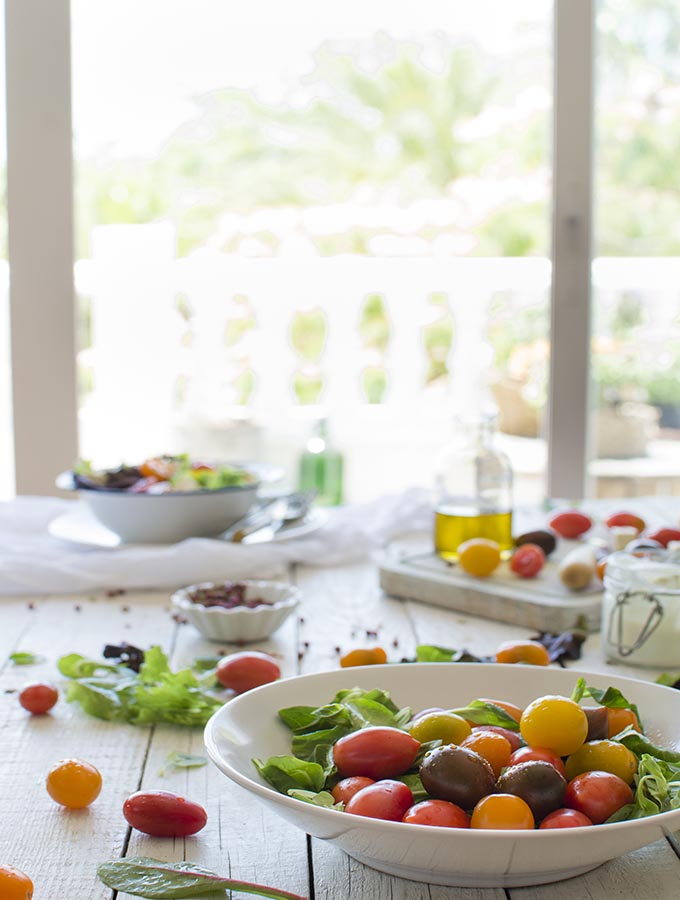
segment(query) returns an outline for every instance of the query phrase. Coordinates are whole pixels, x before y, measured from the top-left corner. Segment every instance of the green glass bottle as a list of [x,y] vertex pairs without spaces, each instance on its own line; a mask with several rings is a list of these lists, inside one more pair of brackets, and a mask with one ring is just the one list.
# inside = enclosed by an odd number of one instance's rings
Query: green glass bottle
[[343,455],[333,448],[329,440],[327,419],[323,418],[316,422],[313,431],[300,458],[299,469],[299,490],[313,490],[317,492],[316,502],[321,505],[333,506],[343,503]]

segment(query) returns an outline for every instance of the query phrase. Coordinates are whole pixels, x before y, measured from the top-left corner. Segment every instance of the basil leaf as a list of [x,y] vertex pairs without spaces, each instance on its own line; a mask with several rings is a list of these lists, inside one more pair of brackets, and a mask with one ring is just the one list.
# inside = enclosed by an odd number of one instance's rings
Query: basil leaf
[[[583,679],[579,679],[572,697],[577,702],[584,697],[590,697],[603,706],[610,708],[616,708],[631,709],[635,714],[641,724],[641,719],[636,705],[627,700],[621,692],[616,688],[610,686],[603,690],[586,684],[581,685]],[[575,697],[578,691],[578,699]]]
[[16,652],[9,655],[9,660],[13,666],[24,666],[37,664],[45,661],[45,657],[41,655],[30,653],[32,652]]
[[253,759],[253,764],[262,778],[278,791],[285,794],[294,789],[300,789],[318,792],[323,789],[326,778],[322,765],[316,762],[305,761],[289,755],[269,757],[264,763],[258,759]]
[[645,754],[658,760],[668,763],[680,764],[680,752],[665,749],[656,747],[653,743],[630,726],[628,728],[613,737],[613,739],[623,744],[637,756],[641,758]]
[[423,801],[421,800],[429,799],[429,795],[423,786],[419,775],[415,773],[400,776],[395,779],[407,785],[413,794],[414,804]]
[[315,759],[317,747],[323,749],[324,754],[326,745],[333,745],[341,738],[355,730],[354,728],[345,726],[335,726],[335,727],[312,732],[308,734],[294,735],[291,747],[293,755],[303,760],[308,760]]
[[317,806],[344,811],[344,805],[342,802],[336,803],[332,793],[325,791],[315,792],[297,789],[291,789],[287,791],[289,796]]
[[108,888],[155,900],[170,900],[209,896],[218,897],[226,895],[214,891],[230,890],[254,894],[274,900],[305,900],[300,895],[252,883],[221,877],[195,864],[186,862],[168,863],[145,857],[133,857],[128,859],[121,859],[100,865],[98,869],[98,877]]
[[157,774],[162,777],[174,769],[184,769],[204,767],[207,763],[207,758],[199,755],[192,755],[179,751],[173,751],[167,756],[165,762]]
[[283,708],[277,712],[282,721],[293,731],[305,731],[316,721],[316,708],[309,706],[294,706],[296,707]]
[[512,716],[499,706],[487,701],[477,700],[473,700],[467,707],[449,710],[453,713],[477,725],[491,725],[503,727],[509,730],[515,731],[519,731],[519,724]]

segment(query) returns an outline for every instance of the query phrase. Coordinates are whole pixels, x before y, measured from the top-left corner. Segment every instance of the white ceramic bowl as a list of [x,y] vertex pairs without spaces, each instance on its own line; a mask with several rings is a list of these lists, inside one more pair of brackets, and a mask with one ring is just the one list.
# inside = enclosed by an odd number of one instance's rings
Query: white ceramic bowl
[[387,873],[419,881],[452,886],[481,887],[511,887],[559,881],[586,872],[604,862],[655,841],[680,828],[680,809],[643,819],[607,825],[561,829],[526,831],[452,829],[381,821],[319,807],[280,794],[260,779],[250,760],[290,753],[291,733],[277,717],[277,709],[294,705],[321,705],[330,701],[338,690],[355,687],[387,689],[398,706],[411,706],[416,710],[431,706],[458,707],[478,697],[490,697],[524,706],[542,694],[570,694],[580,673],[595,687],[617,686],[629,700],[637,703],[651,741],[676,750],[680,742],[680,691],[609,674],[587,674],[569,670],[493,664],[448,664],[432,663],[374,666],[332,671],[274,682],[237,697],[218,711],[206,725],[205,740],[208,756],[221,771],[291,823],[314,836],[331,841],[359,861]]
[[209,537],[218,535],[247,513],[255,501],[259,484],[257,479],[245,485],[227,487],[215,490],[178,491],[160,494],[136,493],[112,489],[77,489],[73,484],[71,472],[59,476],[56,483],[59,488],[67,490],[78,490],[79,497],[87,504],[95,517],[107,528],[119,536],[124,543],[173,543],[191,537]]
[[173,607],[193,625],[207,639],[220,642],[257,641],[268,637],[280,627],[300,602],[300,591],[290,584],[267,581],[249,580],[241,582],[246,585],[245,599],[261,598],[271,605],[264,605],[251,608],[232,608],[208,607],[191,601],[189,595],[196,590],[216,586],[211,582],[188,586],[177,591],[171,596]]

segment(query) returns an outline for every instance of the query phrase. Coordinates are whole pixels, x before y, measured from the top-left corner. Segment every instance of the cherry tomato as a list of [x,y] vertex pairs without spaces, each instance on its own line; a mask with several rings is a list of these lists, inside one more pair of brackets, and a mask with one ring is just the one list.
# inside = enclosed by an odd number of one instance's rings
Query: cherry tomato
[[512,746],[505,736],[489,730],[480,730],[472,733],[464,739],[461,745],[476,752],[490,764],[496,777],[500,775],[502,769],[508,765],[512,754]]
[[495,732],[505,737],[509,742],[513,752],[517,750],[523,746],[523,740],[519,733],[512,731],[501,726],[487,725],[481,725],[477,726],[473,726],[472,731],[475,732],[483,730]]
[[336,803],[341,802],[346,805],[351,798],[360,790],[370,785],[375,783],[374,779],[362,776],[351,776],[340,781],[334,786],[331,792]]
[[175,472],[175,466],[173,462],[169,460],[161,458],[150,458],[143,462],[139,467],[141,475],[146,478],[154,478],[158,480],[165,481],[169,480]]
[[603,582],[605,574],[608,561],[608,557],[604,557],[597,562],[596,569],[596,573],[599,580]]
[[515,573],[521,577],[528,578],[533,578],[541,571],[545,564],[546,557],[542,548],[535,544],[530,543],[526,543],[517,548],[513,554],[510,563],[510,569]]
[[607,711],[607,737],[611,738],[618,734],[630,725],[637,731],[641,733],[641,727],[638,719],[633,710],[625,708],[609,708]]
[[562,806],[567,784],[566,780],[549,762],[534,760],[521,763],[506,769],[496,782],[495,791],[519,796],[529,805],[536,821],[540,821],[551,812]]
[[543,819],[539,827],[540,829],[563,828],[590,826],[594,823],[583,813],[573,809],[562,808],[553,811]]
[[403,782],[388,780],[382,780],[363,788],[352,797],[345,808],[346,812],[362,816],[393,821],[401,821],[406,812],[413,804],[413,796],[411,791]]
[[270,682],[277,680],[281,674],[280,668],[273,658],[264,653],[253,651],[244,651],[225,656],[218,664],[216,672],[217,679],[224,687],[232,689],[237,693],[241,693]]
[[560,536],[567,539],[573,539],[578,537],[588,531],[593,525],[592,519],[587,515],[579,511],[571,510],[558,513],[552,516],[549,521],[550,527]]
[[74,758],[67,758],[56,763],[49,771],[46,781],[46,789],[54,801],[70,809],[78,809],[87,807],[98,797],[102,786],[102,776],[95,766],[85,761]]
[[402,821],[409,824],[415,824],[444,827],[468,828],[470,824],[470,816],[461,807],[444,800],[428,799],[410,807],[403,816]]
[[431,712],[421,716],[411,724],[409,731],[412,737],[422,743],[440,739],[444,743],[451,743],[460,744],[471,732],[471,725],[460,716],[450,712],[442,711],[440,712]]
[[30,900],[33,896],[33,884],[30,878],[22,871],[10,865],[5,864],[0,866],[0,897],[4,900]]
[[37,682],[25,685],[17,696],[22,707],[34,715],[41,715],[46,713],[57,703],[59,696],[57,688],[50,684]]
[[534,817],[528,804],[520,797],[510,794],[496,793],[483,797],[477,804],[473,810],[470,824],[470,828],[508,830],[513,829],[530,830],[535,827]]
[[140,791],[129,796],[125,801],[123,807],[123,814],[127,822],[138,831],[157,837],[170,837],[194,835],[207,824],[207,813],[203,807],[174,793],[163,791]]
[[496,661],[499,663],[522,663],[526,664],[547,666],[550,662],[550,657],[548,651],[544,645],[537,641],[528,640],[526,641],[507,641],[500,644],[496,651]]
[[609,737],[608,730],[608,716],[609,710],[605,707],[583,707],[588,721],[588,732],[586,737],[586,741],[602,740]]
[[598,771],[590,771],[578,775],[568,783],[564,799],[564,806],[577,810],[585,814],[596,825],[604,822],[614,813],[623,806],[633,802],[633,792],[630,786],[617,776],[608,772]]
[[680,530],[673,528],[665,527],[667,528],[661,528],[650,534],[648,539],[658,542],[665,548],[672,541],[680,541]]
[[340,665],[342,668],[377,664],[383,664],[387,662],[387,656],[385,650],[380,647],[365,649],[355,649],[342,656],[340,660]]
[[622,744],[618,742],[609,740],[594,740],[583,744],[577,751],[568,757],[566,764],[567,779],[572,779],[583,772],[597,770],[611,773],[618,776],[627,784],[631,785],[638,768],[638,760],[634,753]]
[[451,802],[466,810],[472,808],[484,796],[493,790],[496,779],[491,765],[476,752],[466,747],[453,745],[442,745],[426,754],[419,768],[419,772],[423,787],[431,797]]
[[500,563],[501,559],[500,547],[496,542],[483,538],[473,538],[460,544],[457,550],[458,562],[465,572],[476,577],[486,577],[492,574]]
[[634,527],[639,534],[645,529],[646,525],[645,521],[640,517],[632,513],[626,512],[617,512],[609,516],[605,521],[605,525],[609,528],[624,526]]
[[584,743],[588,730],[588,720],[583,709],[571,699],[559,696],[548,695],[536,699],[525,708],[520,723],[520,732],[528,745],[550,749],[559,756],[566,756],[574,752]]
[[437,712],[444,712],[445,710],[441,707],[430,707],[419,711],[412,716],[411,724],[420,718],[430,713]]
[[341,778],[358,775],[376,779],[388,779],[406,772],[413,765],[421,742],[400,729],[383,726],[366,727],[343,737],[333,746],[333,758]]
[[522,747],[511,754],[509,765],[511,766],[530,761],[545,761],[552,765],[562,776],[566,778],[566,770],[565,765],[561,757],[546,748],[530,747]]

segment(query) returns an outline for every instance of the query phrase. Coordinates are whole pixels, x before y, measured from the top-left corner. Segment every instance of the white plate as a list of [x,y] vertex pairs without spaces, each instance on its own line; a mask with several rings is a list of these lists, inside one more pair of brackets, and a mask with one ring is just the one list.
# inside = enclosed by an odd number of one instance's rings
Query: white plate
[[605,825],[529,831],[455,829],[382,821],[315,806],[279,793],[259,778],[251,759],[290,753],[291,734],[276,714],[280,708],[296,705],[318,706],[330,702],[338,690],[355,687],[388,690],[395,704],[420,709],[431,706],[458,707],[479,696],[506,700],[523,706],[543,694],[570,695],[580,674],[595,687],[614,686],[639,707],[649,738],[660,746],[677,750],[680,743],[680,691],[607,673],[587,674],[573,670],[492,664],[415,663],[343,669],[276,681],[241,695],[227,703],[210,719],[204,732],[208,756],[222,772],[292,824],[312,835],[330,841],[364,864],[403,878],[443,885],[470,887],[512,887],[548,883],[576,876],[614,858],[651,843],[680,828],[680,809],[641,819]]
[[[117,548],[139,546],[148,549],[155,545],[147,544],[126,544],[115,534],[100,523],[84,505],[74,504],[74,508],[58,516],[49,523],[47,530],[52,536],[71,543],[94,548]],[[310,534],[320,528],[327,521],[328,511],[318,508],[313,508],[301,523],[292,525],[272,535],[268,542],[260,539],[256,543],[277,542],[287,541]],[[250,543],[247,539],[243,543]]]

